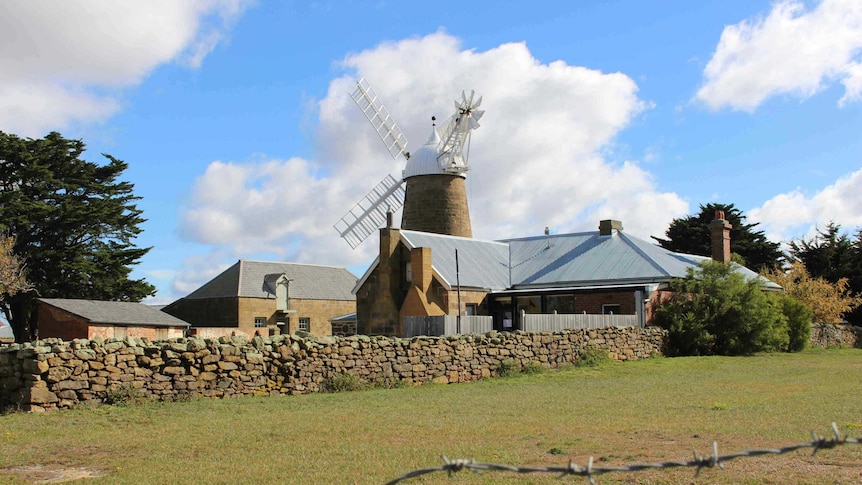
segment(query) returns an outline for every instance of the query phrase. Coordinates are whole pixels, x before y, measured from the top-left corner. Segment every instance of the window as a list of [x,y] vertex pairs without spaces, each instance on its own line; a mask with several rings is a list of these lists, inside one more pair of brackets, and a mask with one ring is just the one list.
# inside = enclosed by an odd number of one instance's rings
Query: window
[[266,318],[264,317],[255,317],[254,320],[254,327],[259,328],[265,327],[266,325]]
[[300,317],[299,320],[298,329],[301,331],[309,332],[310,330],[310,318],[306,317]]
[[618,304],[603,304],[602,307],[602,314],[606,315],[611,314],[616,315],[620,314],[620,305]]
[[478,314],[478,305],[474,303],[469,303],[467,304],[466,305],[466,309],[465,313],[469,316],[476,315]]

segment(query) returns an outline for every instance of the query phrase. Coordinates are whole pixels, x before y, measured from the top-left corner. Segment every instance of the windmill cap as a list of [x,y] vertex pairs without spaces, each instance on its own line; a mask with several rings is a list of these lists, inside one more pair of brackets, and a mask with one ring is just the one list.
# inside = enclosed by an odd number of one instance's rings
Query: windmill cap
[[412,153],[402,173],[402,177],[406,178],[423,175],[436,175],[440,174],[449,175],[457,175],[462,177],[466,177],[464,173],[458,174],[454,174],[441,169],[438,160],[439,153],[438,148],[441,141],[440,137],[435,127],[432,127],[432,132],[425,144]]

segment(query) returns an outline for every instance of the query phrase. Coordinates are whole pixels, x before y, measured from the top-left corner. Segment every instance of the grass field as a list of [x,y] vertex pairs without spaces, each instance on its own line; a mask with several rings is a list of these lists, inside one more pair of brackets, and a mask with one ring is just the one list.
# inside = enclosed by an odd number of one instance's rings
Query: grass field
[[[811,440],[811,430],[829,436],[831,421],[851,437],[862,437],[862,350],[814,350],[796,354],[774,354],[751,357],[667,358],[498,379],[475,383],[302,396],[111,406],[43,414],[12,413],[0,417],[0,483],[36,483],[64,473],[68,476],[102,475],[92,483],[166,484],[176,483],[383,483],[411,470],[441,465],[440,455],[514,465],[566,465],[570,457],[582,466],[591,455],[599,466],[691,459],[693,450],[708,455],[715,439],[721,454],[759,447],[778,447]],[[810,451],[731,461],[722,469],[703,469],[696,478],[693,469],[608,474],[597,477],[599,483],[862,483],[862,445],[849,444],[811,456]],[[462,471],[450,479],[442,472],[404,483],[587,483],[584,478],[498,473],[474,474]]]

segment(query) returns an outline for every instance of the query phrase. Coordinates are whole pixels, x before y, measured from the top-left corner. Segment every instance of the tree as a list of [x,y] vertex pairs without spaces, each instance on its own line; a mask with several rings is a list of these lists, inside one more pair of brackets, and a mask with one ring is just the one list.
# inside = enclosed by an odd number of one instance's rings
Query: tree
[[732,252],[742,258],[744,265],[758,272],[774,267],[784,258],[777,243],[769,241],[762,231],[754,230],[759,223],[745,224],[746,216],[732,204],[710,204],[700,205],[700,213],[673,220],[665,233],[666,239],[651,236],[663,248],[677,252],[705,256],[711,256],[711,237],[708,225],[715,217],[715,210],[724,210],[726,220],[732,225],[730,239]]
[[812,277],[802,262],[796,261],[786,270],[775,268],[761,275],[778,284],[784,288],[787,295],[797,299],[811,309],[813,321],[820,323],[839,323],[843,320],[843,316],[862,305],[862,297],[854,294],[850,291],[847,278],[839,278],[836,282],[832,283],[821,277]]
[[140,198],[134,195],[132,183],[117,180],[127,167],[126,163],[106,154],[107,164],[100,165],[80,159],[86,147],[82,141],[65,139],[58,133],[52,132],[43,139],[26,139],[0,131],[0,228],[15,238],[13,251],[26,262],[25,274],[35,291],[4,295],[0,303],[18,340],[23,341],[36,338],[38,334],[35,322],[36,297],[77,298],[108,300],[137,301],[154,293],[154,287],[144,280],[129,279],[131,268],[150,248],[137,248],[132,241],[141,232],[139,225],[145,221],[135,203]]
[[754,279],[747,280],[739,273],[733,270],[733,265],[710,261],[706,261],[697,268],[690,268],[686,277],[674,280],[670,285],[671,296],[656,309],[654,323],[668,330],[665,352],[672,355],[746,355],[762,351],[790,350],[789,322],[780,299],[767,294],[761,289],[760,282]]
[[[803,239],[789,242],[789,253],[791,258],[802,262],[811,277],[824,279],[834,284],[839,284],[842,280],[846,281],[846,287],[850,293],[862,294],[862,231],[857,231],[854,240],[841,231],[841,225],[830,221],[825,230],[818,229],[816,235],[809,239]],[[862,306],[856,305],[854,309],[844,312],[844,319],[855,325],[862,325]]]
[[[13,296],[19,293],[31,290],[32,286],[27,280],[24,273],[25,267],[23,262],[14,252],[15,239],[4,234],[0,233],[0,301],[10,296]],[[9,319],[8,313],[5,318]]]

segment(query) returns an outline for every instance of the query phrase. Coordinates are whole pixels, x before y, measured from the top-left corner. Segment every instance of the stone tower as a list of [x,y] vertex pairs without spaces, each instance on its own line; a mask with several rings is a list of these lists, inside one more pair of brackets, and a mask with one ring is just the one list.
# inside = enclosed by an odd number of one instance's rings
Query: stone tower
[[449,170],[438,161],[438,152],[437,147],[440,141],[436,129],[432,129],[432,134],[426,143],[411,156],[403,173],[406,186],[406,192],[402,215],[401,229],[466,237],[472,237],[472,232],[465,183],[465,170]]

